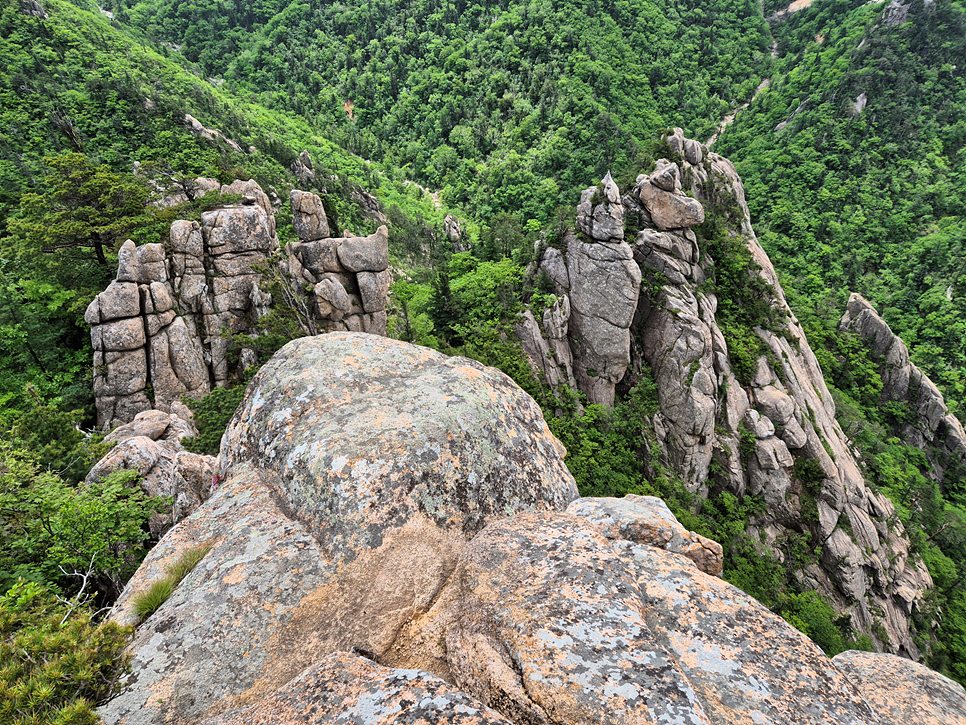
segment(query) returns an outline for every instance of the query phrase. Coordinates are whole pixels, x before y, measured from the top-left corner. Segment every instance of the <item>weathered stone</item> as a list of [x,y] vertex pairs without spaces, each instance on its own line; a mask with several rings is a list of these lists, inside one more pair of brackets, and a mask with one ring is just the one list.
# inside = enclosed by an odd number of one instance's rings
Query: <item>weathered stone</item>
[[837,655],[831,660],[860,691],[883,725],[946,725],[966,722],[966,690],[958,683],[918,663],[892,655],[851,650]]
[[649,213],[658,230],[667,230],[694,227],[704,222],[704,210],[700,202],[683,194],[665,191],[649,179],[638,186],[638,194],[641,201]]
[[336,321],[341,320],[351,309],[351,304],[348,294],[340,281],[334,276],[328,276],[315,285],[314,292],[319,313],[322,318],[326,318]]
[[361,301],[363,308],[369,313],[385,310],[387,306],[391,277],[388,269],[381,272],[358,272],[357,279]]
[[625,561],[595,528],[576,516],[552,516],[524,515],[488,527],[468,545],[455,576],[461,597],[446,632],[447,660],[457,685],[516,722],[597,723],[605,711],[611,722],[656,722],[709,723],[676,663],[663,650],[651,646],[652,636],[645,621],[635,576]]
[[621,242],[624,238],[624,213],[619,190],[608,171],[598,187],[590,187],[583,192],[578,206],[576,223],[577,229],[593,240],[603,242]]
[[126,434],[101,460],[96,463],[87,476],[87,482],[99,480],[113,472],[121,470],[135,470],[141,477],[139,485],[148,496],[171,497],[171,508],[165,512],[153,515],[149,523],[152,533],[160,535],[174,524],[187,516],[208,498],[213,475],[218,468],[214,457],[190,454],[182,450],[178,440]]
[[572,237],[568,242],[567,253],[568,274],[570,281],[570,335],[576,381],[592,403],[612,404],[614,397],[614,388],[623,376],[630,361],[630,326],[637,305],[641,278],[640,270],[633,261],[630,247],[625,243],[609,244],[584,242]]
[[867,346],[879,366],[883,381],[882,400],[907,403],[916,418],[903,429],[903,437],[908,443],[924,450],[930,462],[932,470],[942,483],[947,469],[959,470],[959,464],[966,459],[966,431],[957,417],[951,414],[939,389],[911,360],[906,346],[877,313],[870,303],[860,295],[852,293],[840,325],[841,329],[855,333]]
[[510,721],[435,676],[416,670],[391,669],[379,666],[370,660],[354,654],[339,652],[322,657],[318,664],[307,670],[278,690],[261,698],[255,704],[207,719],[199,725],[311,725],[334,722],[373,725],[391,725],[397,723],[447,723],[454,725],[509,725]]
[[383,225],[373,234],[367,237],[349,237],[342,239],[337,248],[338,258],[343,267],[352,272],[380,272],[388,268],[388,229]]
[[665,651],[678,666],[711,723],[757,722],[873,725],[879,721],[863,700],[861,690],[848,681],[812,641],[734,586],[697,570],[689,559],[651,547],[626,544],[624,558],[636,572],[646,624],[651,633],[650,646]]
[[587,519],[600,529],[608,539],[622,539],[663,549],[685,556],[694,562],[702,571],[719,577],[723,569],[723,550],[720,544],[688,530],[681,525],[661,499],[654,497],[629,494],[622,498],[579,498],[568,506],[567,513]]
[[293,211],[293,225],[296,233],[303,242],[313,241],[330,237],[330,230],[324,207],[320,198],[312,193],[293,189],[290,194],[290,198]]

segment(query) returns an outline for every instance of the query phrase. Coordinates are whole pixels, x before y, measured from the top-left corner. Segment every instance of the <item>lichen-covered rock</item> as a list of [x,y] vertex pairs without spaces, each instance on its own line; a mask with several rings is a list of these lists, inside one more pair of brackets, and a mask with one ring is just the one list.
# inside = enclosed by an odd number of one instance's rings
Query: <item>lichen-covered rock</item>
[[271,694],[260,698],[254,704],[207,719],[200,725],[312,725],[326,723],[340,723],[364,725],[392,725],[398,723],[449,723],[453,725],[509,725],[510,721],[435,676],[417,670],[384,668],[359,655],[339,652],[321,658],[320,662]]
[[182,439],[197,432],[180,416],[156,410],[148,410],[138,414],[131,423],[116,428],[105,440],[116,443],[91,469],[86,478],[88,482],[99,480],[113,472],[121,470],[136,471],[140,476],[139,486],[150,496],[168,497],[172,500],[170,510],[153,515],[148,524],[153,534],[159,535],[194,511],[209,497],[213,480],[217,470],[217,460],[213,457],[185,451],[181,444]]
[[259,371],[223,438],[221,457],[225,469],[247,461],[278,472],[285,488],[277,493],[336,550],[353,551],[360,546],[377,546],[387,525],[398,526],[419,510],[442,526],[470,533],[480,530],[486,518],[532,507],[562,508],[577,496],[573,480],[562,461],[563,448],[548,430],[538,406],[504,374],[464,358],[450,358],[433,351],[370,335],[333,333],[292,341]]
[[[503,374],[468,360],[369,335],[336,333],[293,341],[257,374],[223,440],[221,484],[209,500],[164,536],[126,587],[111,616],[122,624],[138,624],[131,644],[131,670],[120,692],[99,710],[107,725],[345,721],[350,722],[427,721],[582,724],[600,723],[880,723],[855,686],[802,634],[726,582],[700,571],[691,558],[637,542],[645,539],[687,552],[695,540],[650,499],[583,501],[563,511],[577,494],[537,405]],[[188,552],[200,552],[201,560],[157,610],[139,625],[134,601]]]
[[651,635],[651,647],[662,650],[678,666],[711,723],[796,723],[874,725],[879,721],[863,700],[861,690],[845,678],[813,642],[736,587],[697,570],[689,559],[651,547],[625,544],[623,558],[636,573],[646,625]]
[[338,247],[338,258],[343,267],[350,272],[380,272],[388,268],[388,229],[384,225],[379,227],[375,233],[367,237],[347,237],[342,239]]
[[966,723],[966,690],[958,683],[918,663],[892,655],[851,650],[837,655],[831,660],[860,691],[883,725],[950,725],[954,723]]
[[221,485],[207,503],[169,532],[150,553],[118,601],[113,617],[126,624],[134,621],[132,600],[185,552],[203,543],[212,549],[166,603],[137,629],[133,644],[132,676],[128,688],[102,710],[108,723],[157,723],[176,716],[189,720],[249,702],[275,690],[330,652],[354,648],[380,656],[389,650],[404,624],[428,611],[451,574],[463,543],[489,522],[525,510],[561,510],[577,495],[574,483],[562,461],[563,448],[546,427],[538,406],[504,374],[474,362],[372,335],[335,333],[292,341],[258,372],[223,440]]
[[656,722],[709,723],[685,677],[667,653],[651,646],[652,637],[645,622],[635,578],[625,562],[596,529],[578,517],[525,515],[488,527],[469,544],[456,573],[461,599],[446,633],[447,660],[456,684],[517,722],[596,723],[605,711],[609,722]]
[[721,575],[723,568],[723,550],[720,544],[688,530],[679,522],[660,498],[629,494],[622,498],[600,498],[590,497],[577,499],[568,506],[567,513],[582,517],[596,525],[608,539],[622,539],[663,549],[683,555],[693,561],[702,571],[717,576]]

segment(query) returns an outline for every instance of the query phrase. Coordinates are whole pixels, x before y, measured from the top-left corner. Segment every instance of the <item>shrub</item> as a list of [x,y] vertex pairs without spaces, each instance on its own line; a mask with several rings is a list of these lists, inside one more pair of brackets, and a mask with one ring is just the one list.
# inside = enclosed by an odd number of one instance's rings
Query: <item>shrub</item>
[[100,721],[93,708],[109,697],[113,683],[126,667],[124,652],[128,631],[112,622],[95,623],[89,610],[82,608],[71,610],[54,596],[52,591],[36,583],[19,582],[0,598],[0,722],[22,725],[95,725]]
[[232,386],[217,388],[199,400],[187,399],[185,401],[194,414],[198,435],[184,439],[182,443],[186,449],[193,452],[214,455],[218,454],[222,436],[228,424],[242,401],[247,386],[242,384]]

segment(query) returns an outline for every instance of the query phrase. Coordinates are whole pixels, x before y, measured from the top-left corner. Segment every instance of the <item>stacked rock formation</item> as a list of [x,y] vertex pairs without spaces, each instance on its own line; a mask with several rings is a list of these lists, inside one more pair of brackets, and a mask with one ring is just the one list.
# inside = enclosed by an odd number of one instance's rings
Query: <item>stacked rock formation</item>
[[171,507],[168,511],[154,515],[149,522],[152,534],[159,536],[177,522],[189,515],[209,497],[217,471],[217,459],[212,456],[198,454],[185,450],[181,444],[184,438],[198,434],[192,425],[176,415],[156,410],[149,410],[137,414],[133,421],[116,428],[104,440],[116,444],[88,473],[87,482],[98,480],[115,471],[122,470],[136,471],[141,476],[140,487],[150,496],[171,498]]
[[[664,158],[623,197],[607,178],[604,193],[585,192],[578,207],[577,230],[595,241],[570,240],[566,250],[545,249],[538,268],[555,285],[558,301],[543,317],[542,327],[532,315],[523,317],[519,330],[527,355],[550,385],[575,385],[592,402],[611,402],[614,393],[629,390],[644,374],[654,377],[659,405],[647,441],[693,492],[705,496],[711,486],[762,498],[765,511],[750,527],[781,558],[785,542],[805,530],[822,553],[820,563],[803,571],[803,585],[819,591],[851,618],[855,629],[879,638],[882,648],[915,657],[918,651],[910,631],[912,616],[932,582],[924,564],[909,557],[909,542],[890,502],[867,486],[836,418],[834,404],[808,341],[787,305],[775,271],[754,235],[741,183],[731,163],[677,130],[666,139],[670,160]],[[759,274],[771,291],[766,302],[782,322],[753,330],[764,347],[751,380],[739,381],[733,370],[728,343],[716,319],[717,297],[703,284],[714,266],[693,228],[704,221],[706,207],[714,207],[726,222],[726,233],[746,244]],[[635,230],[632,242],[613,242],[625,229]],[[559,321],[569,307],[571,313],[565,327]]]
[[568,234],[565,239],[566,256],[556,249],[549,249],[543,263],[544,269],[560,290],[560,301],[544,313],[544,327],[549,331],[544,342],[531,312],[525,316],[519,326],[520,337],[529,339],[525,351],[553,384],[562,383],[577,384],[591,403],[613,404],[616,385],[623,377],[630,362],[630,329],[638,299],[641,276],[638,266],[634,263],[631,248],[624,240],[624,209],[617,186],[608,173],[598,187],[590,187],[583,192],[577,211],[577,234]]
[[[117,277],[89,306],[84,318],[90,324],[94,356],[94,386],[99,428],[107,430],[132,421],[139,412],[154,409],[177,414],[189,422],[192,416],[182,402],[185,397],[197,398],[238,378],[255,360],[253,351],[242,348],[235,359],[231,347],[232,334],[255,334],[257,320],[267,312],[273,301],[260,285],[279,248],[273,208],[266,193],[253,181],[237,181],[225,186],[212,179],[197,179],[185,188],[192,199],[211,191],[240,196],[242,201],[203,213],[200,223],[181,220],[172,223],[168,244],[121,245]],[[382,227],[370,237],[329,238],[329,226],[321,200],[314,194],[292,191],[294,226],[302,242],[289,245],[286,270],[300,296],[305,285],[311,285],[304,302],[310,312],[311,332],[346,329],[385,335],[389,281],[387,228]]]
[[[278,249],[273,212],[267,196],[254,181],[221,186],[221,193],[242,195],[242,202],[203,213],[201,222],[177,221],[172,224],[169,245],[149,244],[138,247],[128,240],[121,246],[116,280],[94,299],[86,311],[94,352],[94,387],[99,427],[106,430],[131,421],[137,413],[152,409],[175,413],[190,421],[190,416],[182,402],[183,397],[200,397],[231,378],[227,332],[249,332],[269,301],[259,288],[258,266],[266,264],[271,254]],[[251,361],[250,353],[242,352],[241,366]]]
[[343,330],[368,332],[384,336],[386,332],[388,294],[391,278],[388,268],[388,229],[383,225],[368,237],[331,237],[328,223],[322,203],[318,195],[294,189],[291,193],[294,227],[300,241],[286,246],[288,273],[292,278],[310,286],[314,297],[313,314],[321,331]]
[[957,417],[950,413],[943,397],[937,387],[910,359],[908,349],[867,300],[857,293],[852,293],[840,325],[841,329],[857,334],[870,351],[875,361],[879,364],[883,385],[881,395],[882,401],[894,401],[907,404],[914,418],[903,424],[902,437],[906,442],[925,451],[932,471],[942,483],[950,471],[957,476],[962,474],[962,466],[966,456],[966,432]]
[[[927,708],[962,711],[966,693],[939,676],[912,678],[890,659],[877,660],[874,680],[856,667],[841,670],[803,635],[731,585],[706,572],[721,551],[680,527],[653,499],[580,499],[536,403],[496,369],[388,339],[353,333],[336,333],[292,341],[258,372],[224,439],[221,456],[226,481],[201,508],[166,534],[131,580],[111,616],[135,625],[130,675],[119,694],[99,711],[106,723],[312,723],[316,722],[585,723],[898,723],[881,695],[865,697],[870,687],[886,689],[900,679]],[[202,559],[154,614],[138,623],[132,602],[175,562],[201,546]]]

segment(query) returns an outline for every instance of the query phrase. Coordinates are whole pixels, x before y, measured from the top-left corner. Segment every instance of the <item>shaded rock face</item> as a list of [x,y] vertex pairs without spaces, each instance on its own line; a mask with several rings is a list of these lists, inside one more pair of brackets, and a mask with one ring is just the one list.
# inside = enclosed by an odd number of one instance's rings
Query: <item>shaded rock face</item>
[[906,442],[925,451],[934,472],[942,483],[948,474],[957,477],[961,475],[966,453],[966,432],[957,417],[950,413],[942,395],[936,386],[910,359],[908,349],[867,300],[857,293],[852,293],[840,325],[841,329],[857,334],[869,350],[873,358],[879,365],[883,383],[882,401],[894,401],[907,404],[914,418],[903,425],[902,436]]
[[690,535],[653,500],[581,500],[564,512],[577,493],[535,403],[502,374],[474,362],[367,335],[336,333],[292,342],[254,380],[223,444],[225,482],[205,504],[163,536],[124,591],[111,616],[122,623],[137,623],[131,602],[185,552],[204,544],[208,552],[155,613],[137,627],[131,647],[131,670],[121,693],[99,710],[106,723],[466,722],[471,723],[853,723],[881,723],[852,681],[803,635],[731,585],[698,569],[693,559],[640,541],[680,548]]
[[[232,351],[229,334],[255,334],[257,320],[267,312],[273,300],[262,288],[264,271],[274,264],[279,247],[273,208],[268,195],[252,180],[223,185],[203,177],[185,186],[185,198],[198,198],[209,191],[241,196],[241,202],[203,213],[200,223],[180,220],[172,224],[167,245],[149,244],[138,247],[128,240],[119,251],[117,279],[95,298],[86,311],[94,352],[94,386],[99,428],[106,430],[129,422],[140,412],[152,409],[174,413],[190,421],[191,415],[181,399],[198,398],[234,380],[255,361],[253,350]],[[370,237],[333,239],[321,199],[315,194],[294,190],[291,195],[295,228],[302,242],[289,245],[282,270],[307,313],[312,333],[330,330],[353,330],[385,335],[389,282],[387,229],[382,227]]]
[[[801,573],[803,586],[818,590],[850,617],[856,630],[870,634],[886,632],[879,644],[887,650],[915,657],[919,653],[910,632],[912,616],[932,582],[923,563],[909,558],[909,542],[889,500],[866,486],[850,446],[835,417],[835,407],[814,354],[786,302],[776,273],[754,235],[741,181],[730,162],[676,130],[665,139],[671,160],[662,159],[621,197],[627,241],[573,239],[565,250],[545,249],[537,263],[569,310],[566,336],[549,320],[524,319],[517,330],[535,370],[553,387],[576,386],[590,402],[607,403],[648,375],[655,382],[658,409],[646,434],[648,445],[657,447],[663,462],[699,497],[714,489],[761,498],[764,511],[752,524],[752,529],[779,558],[789,539],[806,530],[813,546],[822,548],[821,562]],[[740,381],[734,373],[728,342],[717,320],[718,299],[705,283],[715,268],[694,227],[704,221],[706,207],[725,219],[726,233],[745,242],[760,276],[771,292],[767,301],[779,322],[753,330],[768,353],[760,356],[750,380]],[[618,216],[612,201],[617,187],[609,193],[589,189],[581,198],[577,228],[590,234]],[[932,430],[956,440],[954,424],[941,424],[946,408],[920,404],[932,413]],[[588,376],[589,365],[598,365],[605,375]]]
[[861,689],[864,698],[883,724],[894,725],[943,725],[966,722],[966,690],[958,683],[920,664],[893,655],[856,651],[842,652],[832,658],[832,662]]
[[544,343],[537,339],[538,324],[525,318],[519,329],[527,356],[541,368],[548,380],[579,387],[592,403],[613,404],[616,384],[623,378],[630,360],[630,327],[638,301],[641,276],[630,247],[624,240],[624,212],[619,190],[608,173],[598,187],[591,187],[582,192],[576,223],[579,235],[569,234],[565,240],[566,253],[549,248],[541,261],[541,269],[557,286],[559,302],[543,315]]

